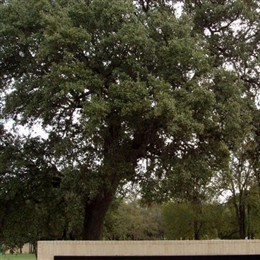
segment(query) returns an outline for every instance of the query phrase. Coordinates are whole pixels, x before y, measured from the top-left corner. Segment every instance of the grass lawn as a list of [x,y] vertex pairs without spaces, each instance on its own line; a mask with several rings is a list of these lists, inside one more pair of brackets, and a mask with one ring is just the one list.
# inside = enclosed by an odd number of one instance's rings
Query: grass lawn
[[0,260],[36,260],[36,258],[34,254],[20,254],[16,255],[9,254],[5,255],[0,255]]

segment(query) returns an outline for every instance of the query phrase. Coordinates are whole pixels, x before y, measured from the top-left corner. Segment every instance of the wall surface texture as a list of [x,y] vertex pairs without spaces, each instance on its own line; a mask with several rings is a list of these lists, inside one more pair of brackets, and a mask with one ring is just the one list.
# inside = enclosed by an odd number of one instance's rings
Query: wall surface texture
[[260,240],[207,240],[197,241],[184,240],[180,241],[38,241],[38,260],[53,260],[55,256],[143,256],[147,255],[152,256],[168,256],[201,255],[260,255]]

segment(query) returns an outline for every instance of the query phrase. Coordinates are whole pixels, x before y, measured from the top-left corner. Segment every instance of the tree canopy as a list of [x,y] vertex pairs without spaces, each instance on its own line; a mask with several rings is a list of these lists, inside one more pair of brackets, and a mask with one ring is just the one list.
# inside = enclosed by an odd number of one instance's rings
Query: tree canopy
[[32,132],[26,135],[14,134],[10,137],[7,129],[1,132],[1,190],[0,199],[9,205],[15,197],[37,204],[46,203],[48,196],[57,199],[65,211],[68,207],[70,198],[74,198],[80,206],[78,210],[82,215],[82,239],[100,239],[105,216],[119,188],[129,182],[139,183],[144,198],[151,199],[164,199],[178,193],[192,179],[199,187],[208,183],[214,171],[227,166],[230,152],[237,149],[247,134],[255,129],[253,124],[255,112],[259,111],[256,105],[259,67],[257,56],[259,49],[259,32],[257,25],[259,18],[259,1],[236,0],[232,1],[181,1],[183,10],[178,16],[173,1],[89,0],[36,0],[10,0],[0,2],[0,14],[1,114],[4,122],[12,119],[16,126],[22,125],[32,130],[37,126],[47,133],[45,138],[38,137]]

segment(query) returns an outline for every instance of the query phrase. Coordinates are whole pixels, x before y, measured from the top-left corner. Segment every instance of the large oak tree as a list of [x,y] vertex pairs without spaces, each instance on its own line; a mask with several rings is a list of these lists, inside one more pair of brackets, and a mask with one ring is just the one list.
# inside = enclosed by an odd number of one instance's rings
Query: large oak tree
[[[72,0],[12,0],[1,2],[0,49],[2,104],[2,114],[5,119],[13,119],[16,125],[23,125],[30,129],[40,126],[47,133],[46,138],[20,137],[22,147],[34,146],[31,157],[26,156],[23,148],[22,159],[14,154],[13,163],[21,162],[17,168],[2,162],[1,177],[2,183],[33,178],[41,176],[32,188],[40,193],[48,183],[54,185],[61,197],[67,193],[76,194],[83,206],[84,218],[82,232],[82,239],[97,239],[101,237],[104,218],[118,189],[128,182],[140,182],[143,192],[151,196],[160,190],[159,180],[174,176],[196,168],[196,173],[209,175],[213,170],[222,165],[228,155],[228,149],[233,149],[252,121],[251,110],[255,109],[252,92],[256,79],[254,68],[256,63],[257,35],[255,27],[257,19],[257,1],[184,1],[181,15],[177,14],[172,1]],[[232,25],[239,20],[241,28]],[[143,172],[143,161],[147,166]],[[168,194],[166,189],[163,196]],[[29,199],[33,201],[33,194]]]

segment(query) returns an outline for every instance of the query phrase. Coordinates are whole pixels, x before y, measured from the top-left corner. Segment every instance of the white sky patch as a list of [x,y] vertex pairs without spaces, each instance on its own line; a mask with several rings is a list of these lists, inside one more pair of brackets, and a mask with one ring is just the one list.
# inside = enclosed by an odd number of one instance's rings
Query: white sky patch
[[223,191],[219,196],[218,194],[218,197],[216,198],[220,203],[224,203],[228,201],[231,196],[232,198],[232,192],[228,190]]
[[174,4],[175,12],[176,17],[179,18],[181,17],[179,16],[181,16],[183,11],[184,3],[180,2],[178,2]]
[[44,130],[39,122],[34,124],[32,127],[19,125],[16,125],[14,120],[10,119],[4,122],[4,128],[8,131],[16,134],[20,136],[24,136],[28,137],[29,136],[33,138],[35,137],[39,137],[45,139],[49,138],[48,137],[48,134],[46,130]]
[[80,108],[76,108],[78,109],[75,109],[74,113],[73,111],[72,122],[74,124],[80,124],[80,122],[82,115],[82,111],[81,111],[82,109]]

